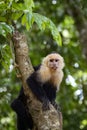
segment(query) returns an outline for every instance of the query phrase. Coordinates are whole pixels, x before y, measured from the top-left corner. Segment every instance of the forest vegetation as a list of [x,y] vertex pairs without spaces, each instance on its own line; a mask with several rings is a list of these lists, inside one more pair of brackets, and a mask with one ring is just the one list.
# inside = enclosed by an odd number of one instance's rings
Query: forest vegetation
[[63,0],[65,1],[59,0],[45,0],[47,1],[35,0],[33,3],[33,0],[27,1],[29,0],[0,0],[0,129],[9,130],[16,130],[16,114],[12,110],[10,106],[11,102],[16,98],[19,92],[22,85],[21,80],[17,76],[18,71],[14,69],[14,60],[15,62],[14,50],[12,40],[13,33],[15,29],[26,36],[27,41],[29,49],[29,56],[34,67],[39,64],[40,64],[43,57],[50,53],[54,51],[62,55],[64,59],[65,63],[64,74],[64,78],[57,96],[56,100],[58,104],[60,104],[63,117],[63,130],[87,130],[87,1],[85,0]]

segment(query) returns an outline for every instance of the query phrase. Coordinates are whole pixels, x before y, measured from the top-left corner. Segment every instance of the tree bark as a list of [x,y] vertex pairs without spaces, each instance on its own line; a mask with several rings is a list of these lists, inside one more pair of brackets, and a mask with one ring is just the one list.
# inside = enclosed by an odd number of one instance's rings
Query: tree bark
[[50,104],[50,110],[44,111],[42,111],[42,103],[38,101],[31,91],[27,85],[26,80],[31,74],[34,71],[29,57],[28,56],[28,47],[26,39],[24,35],[19,33],[19,32],[16,31],[13,35],[13,39],[15,54],[15,60],[19,67],[18,66],[19,72],[21,75],[22,82],[25,95],[27,96],[27,103],[28,109],[32,116],[35,126],[34,130],[62,130],[62,118],[61,120],[62,115],[61,112],[57,112],[54,107]]

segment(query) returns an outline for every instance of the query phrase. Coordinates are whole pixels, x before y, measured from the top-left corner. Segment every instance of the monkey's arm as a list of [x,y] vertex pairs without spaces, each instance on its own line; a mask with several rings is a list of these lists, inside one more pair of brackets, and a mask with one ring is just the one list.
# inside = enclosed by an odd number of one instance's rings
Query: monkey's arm
[[44,90],[42,84],[38,81],[36,72],[35,72],[27,79],[27,83],[30,88],[34,94],[37,98],[39,100],[43,103],[43,109],[49,109],[49,99],[48,99]]

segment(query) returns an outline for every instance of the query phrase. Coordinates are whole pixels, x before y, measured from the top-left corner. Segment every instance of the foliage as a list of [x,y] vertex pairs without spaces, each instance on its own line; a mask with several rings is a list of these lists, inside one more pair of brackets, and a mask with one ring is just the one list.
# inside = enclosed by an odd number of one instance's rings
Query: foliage
[[[70,15],[66,13],[66,7],[68,8],[67,4],[67,0],[63,1],[49,0],[45,1],[37,0],[34,2],[31,0],[1,0],[0,3],[0,100],[0,107],[1,105],[0,114],[0,129],[9,130],[15,130],[16,128],[15,124],[16,120],[16,118],[15,113],[11,110],[10,105],[11,101],[17,96],[21,85],[20,81],[16,78],[16,73],[14,69],[13,68],[13,59],[14,61],[13,49],[11,50],[9,45],[11,45],[10,40],[10,34],[14,31],[13,26],[15,24],[17,29],[21,32],[24,32],[27,37],[29,45],[30,53],[31,60],[33,65],[36,65],[40,63],[42,58],[49,53],[53,51],[59,52],[64,58],[65,62],[64,77],[64,79],[57,97],[57,102],[61,105],[63,114],[64,125],[64,129],[71,130],[86,130],[87,128],[87,114],[86,110],[87,106],[87,64],[84,57],[79,39],[79,33],[76,27],[75,21],[72,16],[72,14],[70,14]],[[80,8],[83,13],[84,20],[87,19],[86,12],[86,1],[78,0],[74,1],[70,1],[76,6]],[[59,33],[60,32],[63,41],[62,46],[58,46],[61,44],[61,39]],[[55,27],[54,23],[56,24],[57,28]],[[53,40],[52,36],[53,34],[53,36],[55,40]]]
[[[12,1],[6,0],[6,3],[5,1],[1,1],[0,4],[0,8],[1,8],[0,12],[2,21],[7,22],[9,24],[10,22],[10,25],[13,20],[19,20],[17,19],[21,18],[21,23],[26,26],[26,29],[29,30],[32,26],[33,23],[36,22],[39,28],[39,29],[44,30],[47,28],[50,29],[51,32],[55,40],[61,45],[61,38],[59,33],[52,21],[46,17],[43,16],[37,13],[33,13],[34,4],[33,0],[24,0],[24,2],[20,2],[19,0],[16,1],[16,0],[15,1],[11,0]],[[7,29],[10,29],[10,27],[6,25],[5,26],[4,24],[5,28],[4,27],[0,26],[6,31],[6,30],[8,31],[12,31],[11,30],[7,30]],[[9,20],[9,16],[10,14],[10,18]]]
[[[19,20],[19,19],[21,20],[21,24],[24,25],[25,25],[26,29],[28,30],[32,27],[33,23],[36,23],[38,26],[40,30],[45,30],[46,28],[50,30],[54,38],[59,45],[61,45],[62,41],[61,40],[60,34],[59,34],[58,30],[53,22],[48,18],[37,13],[33,13],[34,4],[33,0],[25,0],[22,2],[21,2],[18,0],[13,1],[13,0],[10,1],[10,0],[3,1],[1,0],[0,5],[0,15],[1,13],[0,18],[1,19],[0,26],[0,35],[5,37],[9,35],[7,34],[12,34],[12,33],[14,30],[12,26],[12,25],[14,21],[15,20]],[[2,58],[1,60],[1,64],[3,64],[5,68],[9,67],[9,62],[7,59],[7,64],[4,63],[5,59],[5,58],[0,57]],[[2,47],[1,47],[2,49],[4,48]],[[10,19],[9,17],[10,14]],[[7,53],[6,51],[5,53]]]

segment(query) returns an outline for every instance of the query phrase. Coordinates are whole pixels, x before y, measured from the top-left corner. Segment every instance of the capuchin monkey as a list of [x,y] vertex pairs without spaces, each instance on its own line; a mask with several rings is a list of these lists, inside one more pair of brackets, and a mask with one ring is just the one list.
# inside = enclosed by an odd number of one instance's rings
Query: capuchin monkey
[[[31,90],[32,92],[41,103],[42,101],[42,106],[43,110],[48,110],[49,108],[49,103],[50,103],[58,110],[59,107],[58,106],[55,101],[56,95],[56,91],[58,91],[63,78],[63,74],[64,62],[63,57],[61,56],[57,53],[52,53],[43,58],[42,62],[39,66],[35,67],[34,68],[35,71],[29,76],[26,82],[27,82],[28,86]],[[25,94],[24,96],[23,86],[18,96],[11,104],[12,109],[16,112],[17,116],[17,129],[20,130],[28,130],[28,129],[32,130],[34,125],[33,126],[33,122],[31,114],[28,112],[27,111],[27,104],[26,99],[27,101]]]
[[34,71],[28,79],[27,78],[27,83],[30,88],[34,94],[37,98],[39,100],[43,103],[43,110],[49,109],[49,103],[53,104],[56,108],[55,97],[56,99],[56,91],[58,91],[63,78],[63,70],[62,70],[64,67],[64,61],[62,56],[61,56],[57,53],[54,53],[47,55],[42,61],[41,65],[37,68],[35,72]]

